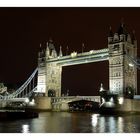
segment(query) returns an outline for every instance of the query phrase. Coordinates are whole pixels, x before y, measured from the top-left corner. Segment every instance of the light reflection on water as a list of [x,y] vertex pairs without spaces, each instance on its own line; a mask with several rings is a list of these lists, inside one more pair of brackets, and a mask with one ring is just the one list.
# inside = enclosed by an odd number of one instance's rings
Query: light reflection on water
[[22,133],[29,133],[29,125],[25,124],[23,124],[22,127]]
[[92,117],[92,126],[95,127],[97,126],[99,114],[93,114]]
[[[92,117],[92,125],[93,123],[93,122],[97,122],[95,123],[94,123],[92,131],[93,129],[92,133],[93,132],[99,133],[97,132],[104,133],[119,133],[123,132],[123,119],[122,117],[108,116],[102,116],[98,114],[93,114]],[[93,120],[94,118],[94,121]]]
[[0,132],[3,133],[136,133],[140,132],[140,115],[136,115],[116,116],[103,115],[91,113],[78,113],[58,112],[45,112],[39,114],[39,118],[22,120],[10,121],[0,121]]

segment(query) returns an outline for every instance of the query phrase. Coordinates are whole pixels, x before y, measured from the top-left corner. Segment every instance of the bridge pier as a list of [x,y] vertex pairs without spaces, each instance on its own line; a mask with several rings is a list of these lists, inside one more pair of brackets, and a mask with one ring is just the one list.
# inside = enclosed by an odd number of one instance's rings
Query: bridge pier
[[61,102],[63,103],[56,103],[52,104],[52,111],[69,111],[69,107],[68,103],[67,103]]
[[35,97],[35,107],[34,108],[38,110],[49,110],[47,111],[52,110],[51,101],[51,97]]

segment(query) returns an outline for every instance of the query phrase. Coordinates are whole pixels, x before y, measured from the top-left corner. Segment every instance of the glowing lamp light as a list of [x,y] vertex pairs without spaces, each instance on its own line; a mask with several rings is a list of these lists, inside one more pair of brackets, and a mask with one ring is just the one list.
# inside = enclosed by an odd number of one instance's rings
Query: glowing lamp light
[[27,97],[25,100],[26,103],[29,103],[29,99]]
[[111,96],[110,102],[113,102],[114,101],[112,97]]
[[28,124],[24,124],[23,126],[22,124],[22,133],[29,133],[29,125]]
[[35,100],[33,98],[32,100],[29,104],[32,106],[35,105]]
[[124,99],[125,98],[121,97],[118,99],[119,103],[119,104],[123,104],[124,100]]
[[129,66],[131,67],[135,66],[131,63],[129,63]]
[[77,52],[73,52],[72,54],[71,52],[71,56],[72,58],[77,56]]
[[98,119],[99,115],[97,114],[93,114],[91,119],[92,121],[92,126],[95,127],[96,127],[98,123]]
[[93,54],[94,51],[92,50],[91,49],[89,53],[92,54]]
[[102,100],[103,104],[105,101],[105,99],[103,97]]

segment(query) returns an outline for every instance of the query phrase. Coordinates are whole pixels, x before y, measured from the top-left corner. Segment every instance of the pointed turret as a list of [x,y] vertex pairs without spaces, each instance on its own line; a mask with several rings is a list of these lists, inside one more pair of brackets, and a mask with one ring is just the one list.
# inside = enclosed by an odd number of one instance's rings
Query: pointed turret
[[53,49],[51,55],[52,58],[56,58],[57,57],[57,53],[55,49]]
[[101,92],[104,91],[104,88],[102,83],[101,82],[100,89],[99,91]]
[[82,53],[83,53],[85,48],[85,44],[83,42],[82,44]]
[[133,30],[132,35],[132,39],[135,40],[136,40],[135,31],[136,30]]
[[67,45],[66,50],[66,55],[68,55],[69,51],[69,47]]
[[41,52],[42,51],[41,42],[39,45],[39,52]]
[[113,42],[113,34],[111,26],[110,26],[109,30],[108,41],[109,44]]
[[46,58],[48,59],[50,56],[50,51],[49,46],[47,41],[46,46]]
[[119,41],[119,37],[118,33],[115,33],[113,39],[114,42],[118,42]]
[[60,57],[64,56],[63,55],[62,51],[62,47],[60,45],[59,56]]
[[40,58],[41,54],[40,55],[41,50],[41,46],[39,47],[38,58]]
[[119,27],[117,32],[120,37],[120,41],[126,41],[127,39],[128,33],[126,29],[125,25],[123,21],[121,21],[121,23]]
[[49,58],[53,58],[57,57],[57,53],[55,49],[55,47],[52,40],[51,38],[47,44],[47,50],[45,50],[49,52],[48,53]]
[[113,33],[111,25],[109,29],[109,33],[108,37],[113,37]]
[[127,42],[132,43],[130,34],[128,34],[127,37]]
[[40,46],[39,44],[40,47],[39,48],[38,57],[41,58],[43,54],[42,46],[40,42]]
[[135,30],[133,30],[132,35],[132,44],[135,44],[136,46],[137,42],[135,32]]
[[119,34],[117,35],[122,35],[123,34],[127,36],[128,32],[127,31],[124,23],[124,19],[122,17],[120,25],[117,32]]
[[52,39],[51,41],[50,39],[48,45],[50,50],[51,50],[55,49]]

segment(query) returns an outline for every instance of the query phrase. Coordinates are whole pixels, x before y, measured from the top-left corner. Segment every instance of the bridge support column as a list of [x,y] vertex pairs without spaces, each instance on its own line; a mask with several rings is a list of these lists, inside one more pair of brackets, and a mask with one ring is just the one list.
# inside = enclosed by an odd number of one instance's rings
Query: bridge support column
[[59,65],[55,63],[48,63],[46,66],[46,96],[51,97],[61,97],[61,80],[62,70],[62,66]]
[[46,97],[35,97],[35,104],[36,104],[34,108],[36,109],[43,110],[52,110],[51,99],[52,98]]

